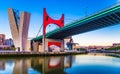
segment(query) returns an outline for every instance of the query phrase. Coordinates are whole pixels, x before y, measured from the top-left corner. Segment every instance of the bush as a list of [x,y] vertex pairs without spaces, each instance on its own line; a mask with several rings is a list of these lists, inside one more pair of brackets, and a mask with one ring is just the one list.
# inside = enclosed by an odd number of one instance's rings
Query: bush
[[120,50],[120,46],[116,46],[118,47],[112,47],[104,50]]
[[9,47],[5,47],[4,50],[9,50],[10,48]]
[[86,49],[84,48],[77,48],[78,51],[86,51]]
[[16,50],[16,48],[15,47],[11,47],[11,50]]

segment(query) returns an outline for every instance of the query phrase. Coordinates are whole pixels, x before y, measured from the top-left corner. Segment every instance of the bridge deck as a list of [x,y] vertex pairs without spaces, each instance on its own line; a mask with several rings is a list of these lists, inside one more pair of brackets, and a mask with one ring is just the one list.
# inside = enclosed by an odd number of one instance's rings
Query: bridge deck
[[[71,23],[67,25],[62,28],[60,28],[56,30],[50,32],[46,34],[47,39],[48,38],[57,39],[64,39],[66,37],[82,33],[95,30],[98,29],[110,26],[115,25],[120,23],[120,4],[116,4],[118,5],[115,5],[107,9],[94,14],[84,18]],[[42,39],[42,35],[38,37],[33,39],[35,41],[43,40]]]

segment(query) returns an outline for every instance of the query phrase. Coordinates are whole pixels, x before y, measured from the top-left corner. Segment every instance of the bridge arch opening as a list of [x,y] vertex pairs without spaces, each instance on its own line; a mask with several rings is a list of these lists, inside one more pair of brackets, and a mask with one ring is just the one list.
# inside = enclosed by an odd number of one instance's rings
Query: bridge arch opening
[[46,28],[46,33],[50,32],[59,28],[60,28],[58,25],[54,24],[48,24],[48,26]]

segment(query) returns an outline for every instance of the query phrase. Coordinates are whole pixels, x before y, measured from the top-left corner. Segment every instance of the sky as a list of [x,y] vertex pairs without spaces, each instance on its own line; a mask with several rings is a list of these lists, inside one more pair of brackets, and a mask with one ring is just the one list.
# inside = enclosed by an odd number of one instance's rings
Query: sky
[[[111,6],[119,2],[120,2],[120,0],[0,0],[0,34],[6,34],[6,38],[12,38],[9,24],[8,15],[8,8],[13,8],[19,10],[19,12],[26,11],[30,13],[31,15],[30,22],[28,38],[32,38],[36,37],[37,34],[43,22],[43,8],[46,8],[48,13],[51,17],[55,19],[59,19],[63,13],[65,16],[65,25],[67,25],[69,23],[73,22],[78,19],[80,19],[91,14],[95,14],[94,13]],[[84,33],[73,36],[73,39],[75,43],[79,43],[81,46],[96,45],[101,45],[105,46],[108,45],[112,45],[112,43],[120,43],[120,24],[117,25],[108,27]],[[52,30],[56,28],[56,25],[52,24],[49,24],[51,25],[47,27],[47,32]],[[40,36],[42,33],[42,29],[39,34]]]

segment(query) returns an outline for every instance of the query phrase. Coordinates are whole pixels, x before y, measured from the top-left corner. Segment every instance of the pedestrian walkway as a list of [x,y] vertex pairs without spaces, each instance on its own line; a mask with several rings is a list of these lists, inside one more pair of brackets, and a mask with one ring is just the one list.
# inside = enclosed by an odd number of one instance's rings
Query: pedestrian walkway
[[33,55],[38,56],[54,56],[65,55],[78,54],[83,54],[87,52],[74,51],[70,52],[72,51],[62,52],[25,52],[27,51],[21,52],[15,52],[17,51],[11,52],[13,51],[9,52],[8,51],[6,52],[0,52],[0,56],[35,56]]

